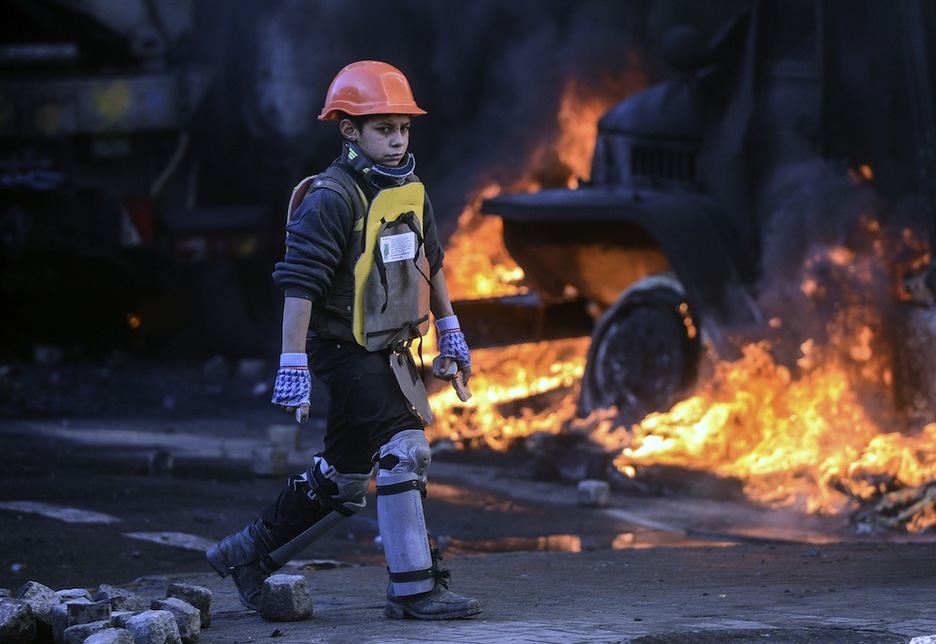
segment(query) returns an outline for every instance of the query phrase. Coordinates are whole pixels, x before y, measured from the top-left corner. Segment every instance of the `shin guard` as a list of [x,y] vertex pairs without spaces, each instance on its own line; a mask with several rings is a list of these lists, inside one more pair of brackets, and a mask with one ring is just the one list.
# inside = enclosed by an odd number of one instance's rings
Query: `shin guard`
[[397,434],[380,450],[378,471],[376,479],[378,524],[384,547],[393,595],[406,596],[431,591],[435,585],[435,568],[431,554],[422,501],[425,488],[426,474],[430,461],[430,448],[422,430],[407,430]]

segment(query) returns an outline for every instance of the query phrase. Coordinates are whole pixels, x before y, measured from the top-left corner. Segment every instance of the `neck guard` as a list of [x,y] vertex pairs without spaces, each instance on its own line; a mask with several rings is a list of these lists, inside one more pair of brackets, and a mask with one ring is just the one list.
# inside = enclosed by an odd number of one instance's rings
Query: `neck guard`
[[411,153],[407,153],[404,161],[401,165],[393,167],[373,163],[361,150],[356,144],[350,141],[344,141],[342,153],[342,160],[360,173],[378,188],[384,188],[402,185],[405,180],[415,171],[415,158]]

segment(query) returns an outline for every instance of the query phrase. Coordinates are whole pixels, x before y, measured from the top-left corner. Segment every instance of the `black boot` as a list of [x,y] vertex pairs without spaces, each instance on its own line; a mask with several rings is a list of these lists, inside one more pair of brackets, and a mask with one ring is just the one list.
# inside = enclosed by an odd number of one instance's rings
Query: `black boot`
[[264,581],[272,573],[260,562],[267,552],[257,545],[262,542],[257,533],[258,527],[252,523],[239,532],[228,536],[207,550],[206,557],[210,565],[222,578],[230,574],[238,590],[241,603],[251,610],[259,611],[261,593]]
[[388,585],[385,613],[386,617],[396,619],[412,618],[426,620],[458,619],[472,616],[482,613],[478,600],[454,593],[448,589],[450,574],[448,569],[439,569],[437,563],[441,558],[438,549],[432,549],[434,586],[430,591],[413,595],[396,596],[393,591],[392,583]]

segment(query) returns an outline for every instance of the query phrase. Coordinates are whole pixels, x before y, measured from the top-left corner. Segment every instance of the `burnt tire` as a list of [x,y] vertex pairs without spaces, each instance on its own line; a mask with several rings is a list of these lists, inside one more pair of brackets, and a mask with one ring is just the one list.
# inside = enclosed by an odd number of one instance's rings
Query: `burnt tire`
[[628,289],[600,318],[592,334],[583,380],[578,412],[583,416],[596,410],[616,407],[621,421],[629,424],[638,421],[652,411],[665,411],[686,395],[696,382],[702,350],[699,335],[682,288],[675,279],[665,276],[649,276]]

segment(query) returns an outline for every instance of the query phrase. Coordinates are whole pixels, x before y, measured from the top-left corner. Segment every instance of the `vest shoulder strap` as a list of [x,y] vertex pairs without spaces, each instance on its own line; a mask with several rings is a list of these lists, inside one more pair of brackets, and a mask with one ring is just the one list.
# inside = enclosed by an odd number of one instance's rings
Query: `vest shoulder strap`
[[[339,169],[330,168],[320,173],[308,176],[298,183],[292,191],[287,208],[287,223],[291,220],[292,216],[307,195],[316,189],[331,189],[342,197],[353,214],[356,228],[365,214],[367,207],[367,199],[360,187],[347,173]],[[355,192],[358,198],[354,199]]]

